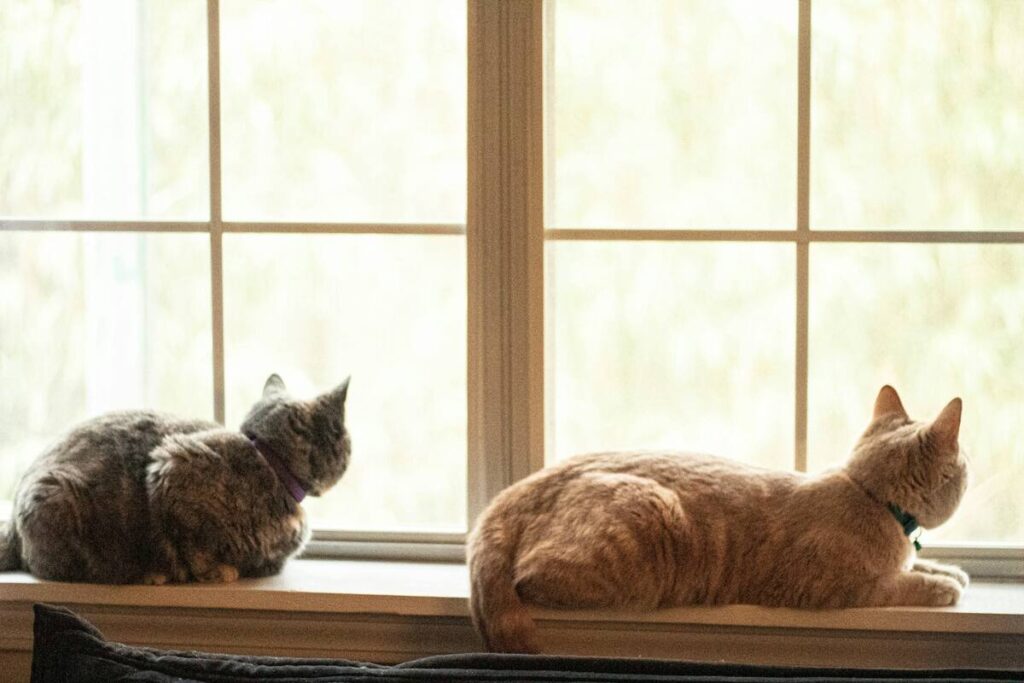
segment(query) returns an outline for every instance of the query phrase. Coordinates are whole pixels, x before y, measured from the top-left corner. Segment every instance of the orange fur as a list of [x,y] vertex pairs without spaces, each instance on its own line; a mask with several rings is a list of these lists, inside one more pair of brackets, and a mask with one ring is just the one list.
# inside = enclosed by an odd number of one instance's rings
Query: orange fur
[[527,604],[559,608],[617,608],[648,609],[681,605],[741,603],[814,608],[883,605],[948,605],[957,602],[968,577],[957,568],[913,560],[911,544],[887,506],[890,502],[915,515],[925,528],[935,527],[952,515],[966,487],[966,466],[957,442],[961,401],[955,398],[931,424],[911,422],[892,387],[882,387],[873,419],[844,468],[813,476],[767,470],[705,455],[655,452],[618,452],[579,456],[536,473],[501,492],[480,518],[468,541],[472,618],[490,651],[537,652],[540,648]]

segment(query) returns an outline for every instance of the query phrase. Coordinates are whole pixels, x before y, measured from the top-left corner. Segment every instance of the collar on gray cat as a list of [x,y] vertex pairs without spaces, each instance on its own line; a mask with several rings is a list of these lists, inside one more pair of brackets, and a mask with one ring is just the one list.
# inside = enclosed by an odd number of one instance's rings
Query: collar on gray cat
[[898,506],[890,502],[887,506],[891,513],[901,525],[906,536],[911,539],[916,550],[921,551],[921,545],[918,539],[920,535],[915,536],[911,535],[920,528],[915,517],[911,514],[903,510]]
[[306,491],[288,467],[284,460],[277,455],[274,450],[263,441],[256,437],[246,434],[253,446],[268,463],[294,500],[299,503],[306,497]]

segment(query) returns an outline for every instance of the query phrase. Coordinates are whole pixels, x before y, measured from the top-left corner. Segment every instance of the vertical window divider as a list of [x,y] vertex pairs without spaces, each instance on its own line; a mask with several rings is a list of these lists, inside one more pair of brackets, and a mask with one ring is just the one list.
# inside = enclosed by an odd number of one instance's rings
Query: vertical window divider
[[215,421],[225,423],[225,373],[223,297],[223,265],[222,242],[223,228],[221,186],[220,91],[220,57],[219,0],[207,0],[208,100],[209,174],[210,213],[209,220],[212,332],[213,400]]
[[543,0],[468,0],[468,196],[467,219],[468,365],[468,521],[470,526],[489,500],[509,484],[544,466],[543,245]]
[[808,463],[807,445],[808,423],[809,291],[809,266],[810,228],[809,224],[811,81],[811,0],[799,0],[798,40],[797,149],[797,217],[796,262],[795,401],[795,440],[795,470],[802,472],[807,471]]

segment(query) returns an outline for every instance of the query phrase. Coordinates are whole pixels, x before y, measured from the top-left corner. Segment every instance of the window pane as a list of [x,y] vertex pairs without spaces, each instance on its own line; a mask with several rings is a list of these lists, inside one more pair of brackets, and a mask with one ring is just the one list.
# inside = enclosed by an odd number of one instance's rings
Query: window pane
[[49,442],[83,419],[114,409],[152,408],[212,420],[212,385],[208,238],[200,235],[80,234],[58,233],[0,233],[0,384],[0,483],[0,500],[11,498],[18,477]]
[[979,0],[939,2],[924,0],[859,0],[843,2],[828,0],[813,5],[812,182],[811,218],[814,228],[889,229],[1023,229],[1024,225],[1024,166],[1021,162],[1024,137],[1024,3],[1015,0]]
[[795,264],[792,246],[753,244],[561,243],[548,244],[550,325],[549,332],[548,412],[549,461],[593,450],[656,448],[704,451],[766,466],[793,467],[793,421]]
[[463,237],[385,236],[229,236],[225,237],[225,294],[228,425],[237,426],[260,394],[265,378],[272,372],[280,373],[295,396],[309,396],[331,387],[352,374],[345,419],[354,440],[351,467],[337,487],[307,507],[316,526],[337,528],[464,530],[466,523],[466,390],[465,253]]
[[1020,246],[930,245],[812,245],[811,273],[809,458],[813,470],[842,463],[870,419],[875,393],[886,382],[896,387],[913,419],[932,420],[949,400],[959,395],[965,402],[959,441],[969,458],[972,479],[967,495],[953,519],[928,538],[961,541],[1024,541],[1024,442],[1021,438],[1024,316],[1024,248]]
[[466,2],[457,0],[408,2],[404,0],[224,0],[221,4],[223,110],[224,212],[231,219],[274,219],[389,222],[464,222],[466,199]]
[[142,2],[27,0],[5,0],[0,16],[0,180],[0,215],[35,217],[114,218],[205,218],[208,213],[208,177],[206,19],[204,0],[149,0]]
[[797,3],[792,1],[744,0],[665,0],[625,3],[618,0],[560,0],[550,3],[548,42],[549,47],[547,145],[553,168],[548,175],[548,223],[553,227],[793,228],[795,223]]

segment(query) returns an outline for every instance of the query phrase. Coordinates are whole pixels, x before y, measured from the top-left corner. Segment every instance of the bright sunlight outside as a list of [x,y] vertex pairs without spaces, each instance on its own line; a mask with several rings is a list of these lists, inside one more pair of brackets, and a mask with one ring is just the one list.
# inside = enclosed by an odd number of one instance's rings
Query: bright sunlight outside
[[[44,446],[77,421],[110,409],[144,407],[213,419],[210,215],[206,2],[199,0],[2,0],[0,39],[0,216],[27,219],[200,221],[193,233],[0,231],[0,500],[10,499],[19,475]],[[792,231],[797,221],[797,0],[549,0],[546,12],[545,211],[547,228]],[[279,372],[299,396],[326,390],[352,374],[347,416],[354,447],[351,469],[339,486],[309,508],[319,528],[460,531],[467,527],[466,245],[458,231],[450,235],[225,234],[223,241],[225,400],[227,426],[237,426],[271,372]],[[466,210],[466,3],[459,0],[220,0],[220,86],[223,212],[225,221],[464,225]],[[793,468],[797,275],[793,241],[729,242],[548,240],[545,251],[547,460],[612,448],[667,448],[706,451],[773,468]],[[811,63],[810,230],[905,231],[1024,230],[1024,3],[1017,0],[814,0]],[[971,460],[972,484],[955,520],[933,537],[949,542],[1024,543],[1024,382],[1024,245],[811,242],[808,287],[808,470],[840,464],[869,418],[874,394],[885,382],[897,386],[912,416],[928,420],[954,395],[964,398],[962,443]]]

